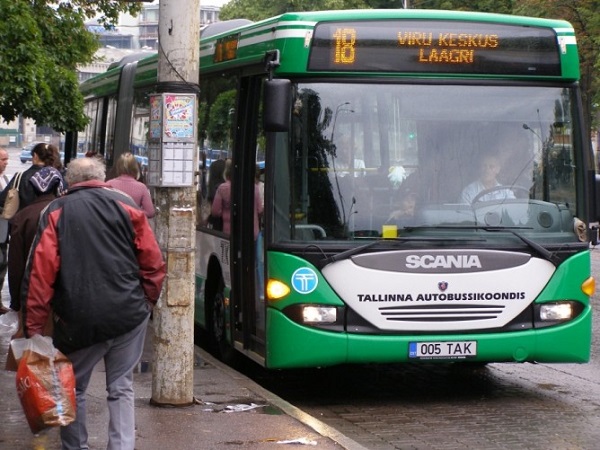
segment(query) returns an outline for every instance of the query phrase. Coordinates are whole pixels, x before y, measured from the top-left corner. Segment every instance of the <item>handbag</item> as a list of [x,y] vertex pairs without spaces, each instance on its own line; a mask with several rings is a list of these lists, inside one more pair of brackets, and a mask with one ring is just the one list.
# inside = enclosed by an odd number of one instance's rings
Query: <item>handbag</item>
[[19,195],[19,191],[22,173],[21,171],[15,176],[15,180],[12,186],[8,191],[2,212],[2,218],[8,220],[12,218],[16,214],[19,209],[20,200]]

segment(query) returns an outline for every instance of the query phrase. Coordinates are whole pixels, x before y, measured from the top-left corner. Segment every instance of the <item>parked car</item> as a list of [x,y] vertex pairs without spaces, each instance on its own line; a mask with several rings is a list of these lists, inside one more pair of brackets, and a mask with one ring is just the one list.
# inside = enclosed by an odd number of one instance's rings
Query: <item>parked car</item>
[[143,156],[138,155],[134,155],[135,158],[140,165],[142,170],[143,170],[147,169],[148,163],[148,158]]
[[32,157],[31,150],[29,150],[25,148],[21,149],[20,158],[21,163],[26,164],[24,163],[30,162],[32,161]]
[[32,142],[23,147],[21,152],[20,155],[20,162],[24,164],[32,161],[32,151],[35,146],[41,142]]

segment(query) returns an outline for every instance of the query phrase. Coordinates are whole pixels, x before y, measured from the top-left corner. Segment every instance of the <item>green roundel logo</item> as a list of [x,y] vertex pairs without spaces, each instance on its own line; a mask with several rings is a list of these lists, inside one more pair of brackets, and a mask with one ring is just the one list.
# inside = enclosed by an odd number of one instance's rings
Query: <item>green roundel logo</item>
[[308,294],[314,291],[318,284],[318,277],[315,271],[310,268],[304,267],[296,270],[292,275],[291,279],[291,283],[293,287],[298,293],[303,294]]

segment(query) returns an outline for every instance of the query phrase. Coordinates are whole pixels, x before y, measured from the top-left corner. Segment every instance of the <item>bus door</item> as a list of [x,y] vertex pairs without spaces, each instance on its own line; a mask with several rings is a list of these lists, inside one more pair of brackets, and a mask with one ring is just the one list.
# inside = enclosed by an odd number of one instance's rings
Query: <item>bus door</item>
[[262,222],[259,212],[260,199],[255,199],[256,185],[257,158],[264,158],[262,128],[260,124],[260,104],[263,76],[247,76],[240,79],[240,87],[234,121],[236,125],[233,161],[232,188],[231,244],[232,284],[233,336],[236,345],[242,344],[244,352],[263,358],[265,353],[265,337],[264,266],[264,254],[262,243]]

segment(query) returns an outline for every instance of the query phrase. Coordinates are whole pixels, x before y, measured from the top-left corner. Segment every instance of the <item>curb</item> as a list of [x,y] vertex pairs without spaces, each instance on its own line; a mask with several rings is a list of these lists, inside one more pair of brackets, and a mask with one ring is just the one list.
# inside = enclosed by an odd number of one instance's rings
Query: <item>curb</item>
[[292,418],[307,426],[322,436],[327,437],[347,450],[370,450],[337,430],[303,411],[259,385],[257,383],[223,363],[196,345],[194,348],[196,356],[233,378],[239,384],[250,391],[263,398],[272,405],[276,407]]

